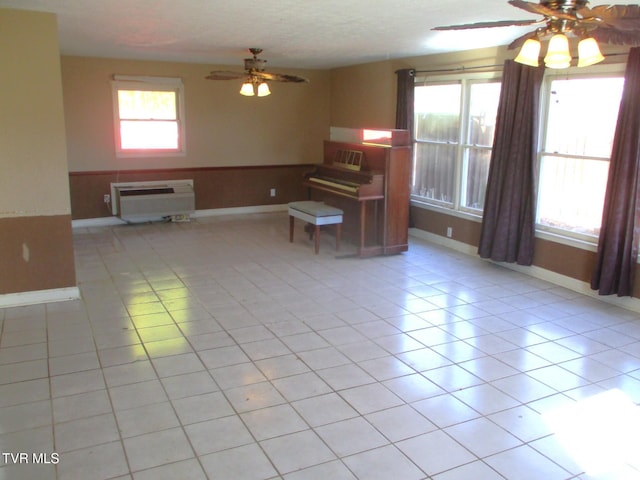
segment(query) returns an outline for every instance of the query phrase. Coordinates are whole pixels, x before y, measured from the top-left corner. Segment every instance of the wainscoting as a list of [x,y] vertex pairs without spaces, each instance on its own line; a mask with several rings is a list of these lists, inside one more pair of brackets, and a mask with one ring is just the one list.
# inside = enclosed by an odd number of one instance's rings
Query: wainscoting
[[[108,217],[112,215],[109,205],[104,203],[104,194],[111,194],[110,185],[113,182],[151,181],[187,179],[193,179],[196,198],[196,210],[202,210],[267,205],[285,204],[291,201],[306,199],[307,193],[302,184],[304,173],[312,169],[314,165],[303,164],[297,165],[254,166],[232,167],[121,171],[101,171],[69,172],[72,219],[82,219]],[[270,195],[271,189],[275,189],[275,196]]]

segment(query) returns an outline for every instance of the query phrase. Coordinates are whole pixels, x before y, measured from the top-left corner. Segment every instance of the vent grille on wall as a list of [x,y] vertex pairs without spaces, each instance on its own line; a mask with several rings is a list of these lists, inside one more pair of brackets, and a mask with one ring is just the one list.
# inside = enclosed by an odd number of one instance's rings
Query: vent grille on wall
[[193,179],[168,182],[141,182],[115,183],[111,184],[113,203],[113,214],[126,221],[144,221],[162,218],[174,217],[185,218],[195,211],[195,193],[193,187]]

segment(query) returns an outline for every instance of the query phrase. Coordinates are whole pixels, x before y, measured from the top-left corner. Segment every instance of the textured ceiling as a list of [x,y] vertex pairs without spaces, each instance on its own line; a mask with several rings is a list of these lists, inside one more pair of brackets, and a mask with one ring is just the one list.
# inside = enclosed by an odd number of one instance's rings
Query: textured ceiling
[[447,32],[430,31],[433,26],[494,20],[528,19],[532,16],[507,4],[506,0],[217,0],[0,0],[0,7],[34,10],[57,13],[58,19],[60,47],[63,54],[89,56],[173,61],[240,66],[249,46],[263,48],[269,67],[281,67],[323,69],[389,59],[504,45],[532,28],[513,27]]

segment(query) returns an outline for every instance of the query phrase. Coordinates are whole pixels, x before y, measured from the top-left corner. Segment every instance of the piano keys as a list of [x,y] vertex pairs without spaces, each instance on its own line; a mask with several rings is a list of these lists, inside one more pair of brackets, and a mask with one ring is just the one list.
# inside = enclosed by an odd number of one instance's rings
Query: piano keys
[[411,161],[411,148],[408,132],[404,130],[392,130],[390,145],[383,145],[329,140],[324,142],[323,163],[316,166],[314,170],[306,175],[303,184],[308,187],[310,199],[323,201],[344,211],[343,234],[348,237],[353,237],[358,244],[358,255],[362,257],[400,253],[408,249],[408,231]]

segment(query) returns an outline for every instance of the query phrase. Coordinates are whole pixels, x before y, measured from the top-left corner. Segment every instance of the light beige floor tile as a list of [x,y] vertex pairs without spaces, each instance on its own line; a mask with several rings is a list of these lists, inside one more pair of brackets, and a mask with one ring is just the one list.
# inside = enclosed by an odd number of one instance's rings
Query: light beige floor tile
[[123,438],[131,437],[173,428],[179,426],[179,422],[174,410],[169,402],[164,402],[151,405],[146,405],[129,409],[116,411],[116,416],[120,433]]
[[119,440],[118,428],[113,414],[109,413],[92,417],[88,417],[61,423],[56,423],[54,427],[56,451],[61,453],[106,443],[114,442]]
[[374,480],[382,480],[390,478],[401,480],[416,480],[424,478],[424,473],[394,446],[389,445],[384,447],[364,452],[345,458],[344,461],[347,465],[355,474],[359,478],[364,478]]
[[181,424],[186,425],[231,415],[235,412],[225,397],[221,392],[214,392],[205,394],[171,400],[179,419],[180,417]]
[[436,431],[396,443],[396,445],[403,453],[425,472],[431,476],[467,463],[477,460],[477,457],[442,431]]
[[284,474],[316,465],[322,464],[335,459],[336,457],[315,433],[310,430],[303,431],[270,439],[261,442],[262,447],[279,472]]
[[259,441],[275,437],[308,429],[308,426],[296,411],[289,404],[285,404],[252,411],[242,414],[240,417],[256,439]]
[[[288,243],[288,221],[284,211],[265,214],[204,217],[180,224],[152,224],[75,229],[74,239],[81,300],[0,310],[0,445],[3,450],[61,452],[61,465],[38,472],[13,465],[0,466],[0,478],[57,478],[97,478],[125,480],[222,477],[290,480],[375,478],[450,480],[591,479],[561,447],[543,419],[544,412],[617,388],[640,404],[640,315],[411,236],[409,252],[374,259],[336,258],[329,234],[320,255],[314,256],[300,227],[301,245]],[[610,475],[633,477],[640,466],[626,464]],[[344,254],[356,249],[345,240]]]
[[185,429],[190,442],[198,455],[202,455],[248,444],[253,443],[253,438],[239,417],[235,416],[230,416],[206,421],[186,426]]
[[275,478],[277,473],[268,459],[259,447],[255,444],[251,444],[205,455],[201,459],[202,463],[210,478],[225,478],[241,480],[257,480],[262,479]]
[[316,432],[339,458],[369,450],[386,445],[390,442],[382,435],[369,423],[363,417],[356,417],[354,418],[315,428]]
[[59,480],[69,480],[81,478],[91,478],[103,480],[110,479],[119,475],[125,475],[129,471],[122,445],[119,441],[92,447],[84,448],[63,454],[60,458],[60,462],[57,466]]
[[193,459],[189,459],[140,471],[133,474],[133,480],[174,480],[178,479],[201,480],[206,480],[206,476],[201,466],[197,460]]
[[542,478],[550,480],[571,478],[569,472],[562,468],[527,445],[525,445],[505,451],[485,459],[484,460],[487,464],[507,478],[514,480],[536,480]]
[[424,434],[432,431],[437,430],[437,426],[428,420],[416,410],[408,405],[402,405],[370,414],[365,417],[372,425],[392,442],[395,442]]
[[124,439],[123,443],[132,471],[137,471],[172,463],[177,461],[184,460],[194,457],[194,454],[189,442],[182,429],[175,428]]

